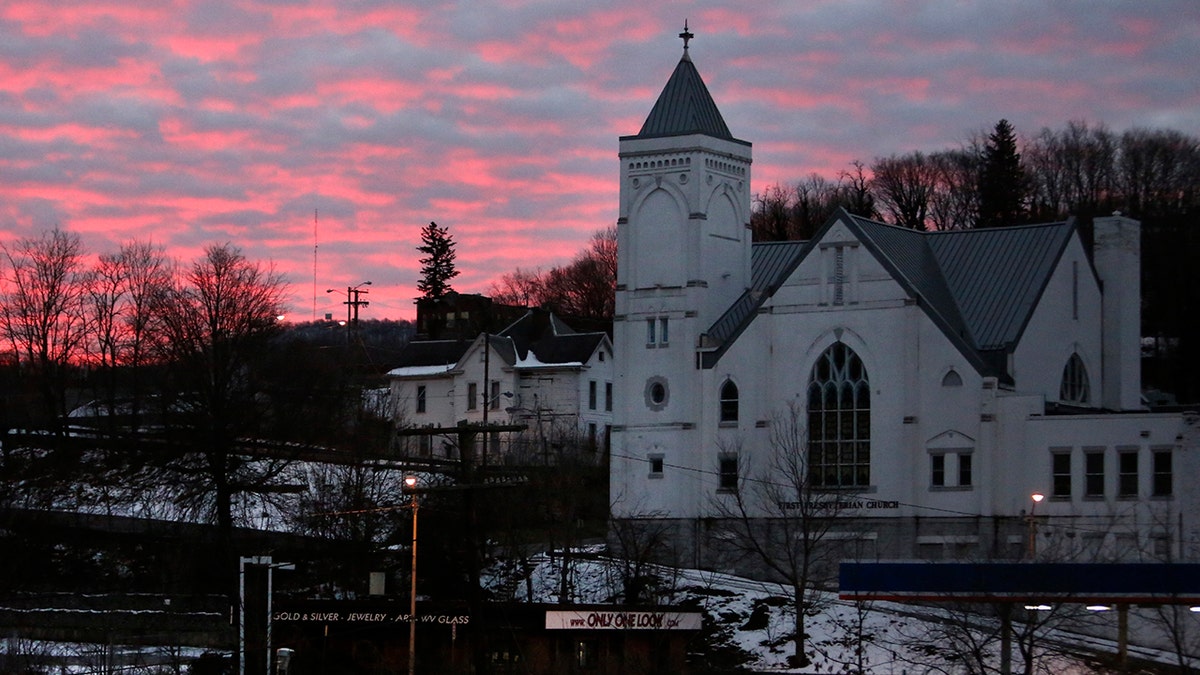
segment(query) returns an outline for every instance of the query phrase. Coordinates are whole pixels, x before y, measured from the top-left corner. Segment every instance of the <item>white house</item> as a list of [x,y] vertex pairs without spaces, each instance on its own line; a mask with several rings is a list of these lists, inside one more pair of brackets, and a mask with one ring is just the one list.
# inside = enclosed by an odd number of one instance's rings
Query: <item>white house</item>
[[773,425],[793,409],[806,430],[806,464],[811,487],[844,498],[839,537],[853,539],[860,558],[1018,557],[1026,554],[1033,493],[1046,496],[1036,507],[1039,549],[1075,559],[1195,559],[1199,534],[1195,417],[1152,412],[1141,404],[1139,358],[1139,223],[1119,215],[1097,219],[1090,251],[1074,222],[938,233],[907,230],[840,212],[807,242],[751,243],[751,145],[733,137],[685,48],[683,55],[638,134],[620,138],[619,267],[614,334],[617,371],[611,466],[613,518],[652,521],[675,528],[681,551],[701,565],[712,552],[709,540],[740,479],[763,475]]
[[[398,365],[388,373],[395,420],[399,428],[426,427],[452,428],[462,422],[475,425],[526,425],[526,433],[488,433],[483,461],[490,463],[548,461],[549,443],[574,442],[599,454],[607,447],[613,407],[613,354],[611,341],[605,332],[577,332],[555,314],[542,310],[529,310],[524,316],[496,333],[483,333],[470,340],[431,340],[410,342],[400,356]],[[408,448],[414,455],[443,459],[457,458],[456,448],[438,436],[408,436]]]

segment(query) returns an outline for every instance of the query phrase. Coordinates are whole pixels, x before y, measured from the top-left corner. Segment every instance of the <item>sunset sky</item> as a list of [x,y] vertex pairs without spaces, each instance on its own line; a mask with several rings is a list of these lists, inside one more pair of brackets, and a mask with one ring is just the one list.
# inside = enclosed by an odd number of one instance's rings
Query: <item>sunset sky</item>
[[186,262],[211,243],[233,242],[251,258],[275,265],[291,282],[289,317],[344,316],[343,297],[324,290],[373,281],[362,318],[412,318],[420,227],[435,219],[458,241],[456,291],[485,293],[504,272],[564,264],[617,216],[618,136],[636,134],[683,51],[678,35],[686,18],[694,35],[689,50],[735,137],[754,143],[753,192],[817,172],[832,178],[856,159],[949,148],[1006,117],[1023,136],[1076,119],[1122,131],[1134,126],[1176,129],[1200,137],[1200,1],[1186,0],[885,2],[769,0],[708,2],[513,0],[116,1],[63,2],[7,0],[0,3],[0,242],[36,235],[55,226],[81,234],[92,254],[114,250],[128,239],[151,240]]

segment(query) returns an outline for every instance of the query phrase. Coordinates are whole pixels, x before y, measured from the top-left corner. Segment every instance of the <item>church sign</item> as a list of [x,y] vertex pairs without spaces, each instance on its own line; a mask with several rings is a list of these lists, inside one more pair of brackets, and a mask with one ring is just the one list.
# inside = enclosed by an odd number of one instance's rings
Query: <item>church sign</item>
[[884,510],[899,509],[900,503],[896,500],[884,500],[844,498],[840,498],[835,501],[811,500],[805,502],[797,501],[786,502],[782,501],[777,504],[782,511],[794,511],[803,509],[810,512],[823,511],[838,512],[860,510]]

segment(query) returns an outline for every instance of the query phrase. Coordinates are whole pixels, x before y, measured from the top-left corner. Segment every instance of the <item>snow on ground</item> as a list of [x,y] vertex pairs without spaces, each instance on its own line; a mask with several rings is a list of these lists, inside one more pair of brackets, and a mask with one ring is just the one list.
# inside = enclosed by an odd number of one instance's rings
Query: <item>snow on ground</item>
[[[789,667],[794,622],[789,587],[729,575],[697,570],[660,567],[655,570],[660,589],[674,589],[661,595],[661,604],[691,606],[701,609],[712,635],[706,650],[742,656],[741,667],[750,671],[788,673],[868,672],[880,675],[923,673],[967,673],[976,671],[956,658],[970,639],[979,647],[978,658],[993,672],[999,672],[998,620],[981,617],[969,619],[978,629],[958,632],[971,633],[957,648],[949,643],[947,625],[962,625],[964,618],[936,608],[907,606],[896,603],[859,603],[837,599],[836,593],[822,593],[806,623],[810,664],[802,669]],[[561,555],[540,554],[529,559],[529,575],[522,575],[511,562],[494,564],[483,577],[483,584],[512,600],[550,603],[559,602]],[[1116,654],[1115,643],[1047,629],[1037,636],[1036,672],[1064,674],[1097,672],[1086,656]],[[573,602],[609,604],[620,598],[620,561],[605,557],[603,546],[574,552],[570,584]],[[1174,663],[1172,655],[1130,647],[1131,656],[1161,663]],[[1022,670],[1023,664],[1014,639],[1012,659],[1014,671]],[[1085,653],[1081,658],[1066,657],[1064,653]]]

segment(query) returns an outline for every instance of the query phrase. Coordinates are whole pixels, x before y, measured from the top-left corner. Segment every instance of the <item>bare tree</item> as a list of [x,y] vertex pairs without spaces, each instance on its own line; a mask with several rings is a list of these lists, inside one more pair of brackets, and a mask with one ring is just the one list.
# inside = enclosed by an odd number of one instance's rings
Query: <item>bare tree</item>
[[[849,503],[836,493],[817,489],[809,472],[807,430],[803,422],[805,417],[800,404],[793,400],[772,419],[764,463],[739,476],[736,489],[727,489],[713,499],[714,510],[729,524],[731,545],[763,565],[792,589],[792,608],[794,612],[794,650],[791,659],[793,667],[807,666],[805,618],[822,596],[817,588],[833,579],[841,550],[825,539],[838,520],[849,515]],[[723,443],[722,455],[736,457],[739,465],[752,459],[738,437]]]
[[1127,211],[1136,218],[1185,212],[1195,207],[1200,193],[1200,141],[1173,130],[1130,129],[1120,137],[1117,178]]
[[565,315],[610,321],[615,311],[616,266],[617,260],[617,235],[615,226],[603,229],[593,234],[588,247],[575,256],[571,263],[542,272],[519,269],[504,276],[492,286],[493,300],[507,304],[546,307]]
[[73,362],[80,357],[89,328],[84,307],[84,272],[81,241],[79,236],[56,228],[37,238],[26,238],[2,247],[6,288],[0,306],[0,332],[32,371],[37,379],[47,421],[53,429],[61,431],[66,414],[66,379]]
[[142,367],[146,364],[151,323],[154,317],[150,310],[151,300],[165,291],[171,283],[170,268],[161,249],[144,242],[131,242],[123,245],[117,253],[101,254],[97,263],[87,276],[87,305],[91,327],[90,340],[84,344],[92,363],[98,369],[105,415],[111,423],[117,424],[118,370],[128,372],[128,406],[122,406],[126,427],[136,429],[142,406],[142,393],[139,381]]
[[[238,439],[251,435],[267,416],[257,390],[253,366],[262,355],[268,337],[275,333],[285,288],[280,275],[246,259],[237,247],[227,244],[208,246],[203,257],[195,261],[183,279],[154,299],[153,310],[157,320],[157,347],[169,366],[180,401],[175,405],[177,440],[193,450],[178,463],[177,469],[203,478],[197,494],[210,494],[219,533],[227,538],[233,530],[233,496],[264,480],[263,467],[245,461],[236,451]],[[265,471],[277,474],[277,467]]]
[[933,153],[929,157],[935,176],[934,188],[929,198],[928,211],[928,224],[933,230],[942,231],[974,228],[979,210],[979,157],[978,152],[968,148]]
[[776,184],[766,187],[763,192],[754,194],[754,208],[750,218],[754,241],[783,241],[791,239],[793,233],[792,220],[795,192],[780,184]]
[[536,269],[532,270],[517,268],[514,272],[503,274],[500,279],[492,284],[490,293],[493,301],[502,304],[526,307],[532,307],[541,305],[542,272]]
[[926,230],[931,197],[936,190],[937,174],[936,168],[923,153],[917,151],[909,154],[876,159],[871,168],[873,176],[871,183],[876,198],[888,213],[894,224],[911,229]]

